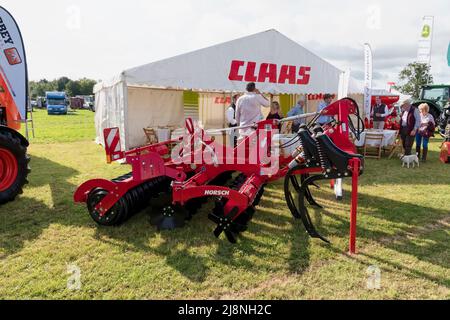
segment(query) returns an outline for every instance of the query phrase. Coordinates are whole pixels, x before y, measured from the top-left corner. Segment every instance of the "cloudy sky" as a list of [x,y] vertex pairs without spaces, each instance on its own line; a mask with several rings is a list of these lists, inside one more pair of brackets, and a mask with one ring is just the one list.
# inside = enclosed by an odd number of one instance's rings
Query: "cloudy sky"
[[279,31],[340,68],[350,68],[354,78],[363,79],[363,42],[369,42],[373,48],[375,86],[385,88],[387,81],[396,81],[399,70],[408,63],[415,60],[421,19],[425,15],[433,15],[435,19],[435,31],[433,39],[432,72],[436,82],[450,82],[450,69],[447,65],[446,54],[450,39],[450,4],[449,0],[405,1],[353,1],[249,0],[244,1],[222,0],[165,0],[161,1],[139,0],[41,0],[37,1],[21,0],[2,0],[1,4],[13,14],[21,27],[27,50],[30,78],[34,80],[44,78],[51,79],[65,75],[73,78],[88,77],[96,79],[106,79],[125,69],[273,28]]

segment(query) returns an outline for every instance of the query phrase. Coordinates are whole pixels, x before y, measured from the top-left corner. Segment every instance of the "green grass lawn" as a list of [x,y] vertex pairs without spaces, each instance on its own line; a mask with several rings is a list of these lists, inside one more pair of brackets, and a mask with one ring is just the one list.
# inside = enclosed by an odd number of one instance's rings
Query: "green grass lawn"
[[[250,299],[258,298],[293,299],[450,299],[450,293],[450,166],[438,162],[439,138],[432,141],[428,162],[415,169],[402,168],[399,159],[367,160],[365,174],[361,177],[358,219],[358,255],[347,255],[349,220],[349,182],[345,183],[346,198],[340,203],[334,201],[332,192],[324,182],[321,189],[312,191],[325,210],[310,210],[319,230],[332,241],[330,245],[308,237],[300,223],[292,218],[285,204],[281,181],[268,186],[254,219],[235,246],[212,235],[214,226],[206,216],[212,205],[208,204],[182,229],[158,233],[148,222],[148,212],[142,212],[120,227],[113,228],[99,227],[90,218],[84,206],[73,203],[72,196],[77,186],[86,180],[97,177],[112,178],[130,170],[125,166],[105,164],[104,150],[94,143],[94,114],[88,111],[78,111],[66,116],[47,116],[43,110],[34,113],[36,134],[29,149],[32,171],[29,177],[30,183],[16,201],[0,207],[0,298],[91,299],[152,299],[213,298]],[[380,289],[367,289],[370,267],[380,268],[381,276]],[[70,279],[72,266],[78,267],[81,273],[81,290],[69,290],[67,284]]]
[[[50,143],[84,141],[92,140],[95,136],[94,117],[95,113],[84,110],[69,110],[67,115],[47,115],[46,109],[34,109],[33,114],[33,119],[35,134],[34,140],[30,131],[29,135],[33,144],[43,143],[50,144]],[[25,135],[25,129],[23,126],[21,132]]]

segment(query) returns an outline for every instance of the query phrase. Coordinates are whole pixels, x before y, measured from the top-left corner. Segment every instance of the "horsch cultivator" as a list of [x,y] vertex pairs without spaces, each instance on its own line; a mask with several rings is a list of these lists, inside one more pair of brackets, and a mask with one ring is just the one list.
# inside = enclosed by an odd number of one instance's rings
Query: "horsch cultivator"
[[[97,223],[108,226],[121,224],[131,216],[147,206],[159,206],[158,214],[150,220],[159,229],[171,229],[183,226],[210,197],[216,202],[208,217],[216,224],[214,233],[217,238],[223,233],[230,242],[235,243],[239,233],[245,231],[263,194],[265,186],[272,181],[283,179],[287,205],[296,219],[301,219],[309,235],[328,241],[317,232],[308,213],[306,204],[320,206],[313,198],[309,187],[319,180],[352,177],[351,236],[350,251],[354,253],[355,243],[358,176],[362,173],[363,163],[362,156],[355,154],[355,148],[349,137],[350,130],[357,138],[365,128],[358,113],[358,106],[354,100],[345,98],[330,105],[320,113],[312,113],[279,120],[267,120],[254,124],[252,134],[242,139],[235,149],[217,143],[212,135],[223,131],[249,128],[243,127],[206,131],[194,125],[191,119],[186,120],[186,136],[176,139],[127,151],[121,151],[118,128],[104,129],[105,145],[108,162],[124,159],[133,168],[131,173],[112,180],[96,179],[85,182],[76,191],[74,197],[76,202],[86,203],[90,214]],[[309,124],[301,127],[298,133],[280,145],[277,138],[280,122],[310,117]],[[314,123],[319,115],[334,116],[335,121],[323,128]],[[297,146],[292,153],[283,152],[293,145]],[[356,128],[352,121],[352,114],[358,119]]]

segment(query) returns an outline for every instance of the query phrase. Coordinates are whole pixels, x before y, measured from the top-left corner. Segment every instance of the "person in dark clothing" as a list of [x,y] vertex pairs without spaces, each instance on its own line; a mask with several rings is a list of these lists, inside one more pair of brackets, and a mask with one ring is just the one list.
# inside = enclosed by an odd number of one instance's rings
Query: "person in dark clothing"
[[277,101],[273,101],[271,107],[270,106],[270,111],[266,119],[266,120],[273,119],[282,119],[282,117],[280,113],[280,106],[278,102]]
[[408,99],[403,102],[402,107],[403,112],[402,113],[400,121],[400,135],[404,151],[404,155],[411,155],[411,150],[415,140],[415,136],[417,132],[420,127],[421,122],[421,118],[419,110],[415,107],[411,105],[411,100]]
[[[267,117],[266,116],[266,120],[275,119],[281,120],[284,117],[282,117],[279,103],[277,101],[273,101],[270,108],[270,111]],[[281,129],[281,125],[279,125],[279,130]]]
[[378,95],[375,99],[375,104],[373,107],[372,113],[373,119],[373,128],[377,130],[383,130],[385,125],[385,121],[386,117],[390,114],[389,108],[384,104],[381,101],[381,99]]

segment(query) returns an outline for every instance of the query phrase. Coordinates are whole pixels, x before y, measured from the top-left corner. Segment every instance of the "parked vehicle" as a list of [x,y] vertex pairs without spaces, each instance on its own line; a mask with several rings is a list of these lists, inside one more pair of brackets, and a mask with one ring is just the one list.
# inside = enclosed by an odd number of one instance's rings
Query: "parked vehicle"
[[66,95],[65,92],[46,92],[47,110],[47,111],[49,115],[54,114],[61,114],[66,115],[68,110]]
[[71,97],[70,100],[70,108],[73,109],[83,109],[84,107],[85,101],[83,97],[82,96],[79,96],[75,97]]
[[45,97],[38,96],[36,99],[36,107],[40,109],[42,109],[46,108],[46,104]]
[[426,85],[422,87],[420,98],[419,100],[414,102],[413,105],[416,106],[420,105],[422,103],[427,103],[430,108],[429,112],[433,115],[434,119],[438,119],[446,107],[448,103],[450,94],[450,84],[443,84],[439,85]]
[[87,109],[91,110],[91,111],[95,112],[95,99],[93,95],[88,95],[90,96],[84,96],[84,108]]

